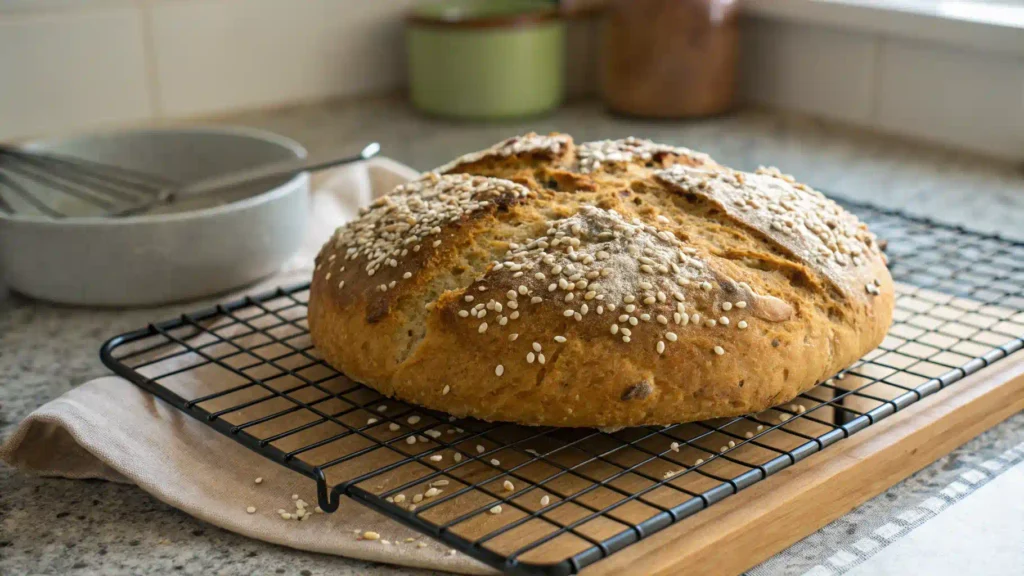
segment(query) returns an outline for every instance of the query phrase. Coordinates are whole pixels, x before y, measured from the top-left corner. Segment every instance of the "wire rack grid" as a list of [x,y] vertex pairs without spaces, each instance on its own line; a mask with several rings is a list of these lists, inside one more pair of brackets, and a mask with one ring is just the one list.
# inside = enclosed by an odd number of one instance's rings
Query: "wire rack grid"
[[111,339],[101,350],[102,361],[115,372],[250,449],[315,480],[320,507],[326,511],[336,511],[340,497],[347,496],[501,570],[516,574],[571,574],[804,459],[1024,347],[1024,244],[846,201],[886,243],[892,271],[898,283],[895,321],[884,342],[854,365],[788,403],[757,414],[697,423],[606,431],[591,429],[538,428],[463,420],[387,398],[329,368],[312,346],[306,324],[307,285],[285,288],[189,314]]

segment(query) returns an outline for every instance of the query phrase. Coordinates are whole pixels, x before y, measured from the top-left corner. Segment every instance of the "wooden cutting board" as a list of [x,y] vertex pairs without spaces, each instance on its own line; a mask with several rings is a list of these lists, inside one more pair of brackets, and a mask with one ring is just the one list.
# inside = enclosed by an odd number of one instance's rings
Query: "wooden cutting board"
[[1000,361],[928,397],[809,458],[583,570],[585,576],[645,573],[659,575],[734,575],[751,568],[866,501],[1024,408],[1024,351]]

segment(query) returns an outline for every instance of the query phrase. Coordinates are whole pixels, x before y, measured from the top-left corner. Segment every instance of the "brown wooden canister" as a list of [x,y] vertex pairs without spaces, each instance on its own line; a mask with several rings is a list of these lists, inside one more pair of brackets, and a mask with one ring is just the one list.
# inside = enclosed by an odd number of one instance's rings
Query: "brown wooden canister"
[[602,69],[601,83],[604,100],[613,111],[631,115],[672,118],[713,115],[728,111],[735,103],[739,44],[738,6],[736,0],[613,0],[607,7],[603,32]]

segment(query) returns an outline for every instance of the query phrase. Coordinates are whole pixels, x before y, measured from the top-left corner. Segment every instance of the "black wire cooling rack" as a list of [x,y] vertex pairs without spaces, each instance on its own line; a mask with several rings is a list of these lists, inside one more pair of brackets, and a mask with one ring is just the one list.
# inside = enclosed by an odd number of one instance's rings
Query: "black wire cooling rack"
[[306,321],[307,285],[285,288],[200,311],[113,338],[101,350],[102,361],[115,372],[255,452],[316,480],[320,508],[334,512],[343,494],[488,564],[512,574],[570,574],[709,506],[861,430],[1024,347],[1024,245],[859,204],[845,203],[885,239],[898,291],[894,324],[883,343],[853,366],[783,406],[748,416],[664,427],[631,428],[613,432],[590,429],[534,428],[453,418],[382,396],[334,371],[322,361],[310,341]]

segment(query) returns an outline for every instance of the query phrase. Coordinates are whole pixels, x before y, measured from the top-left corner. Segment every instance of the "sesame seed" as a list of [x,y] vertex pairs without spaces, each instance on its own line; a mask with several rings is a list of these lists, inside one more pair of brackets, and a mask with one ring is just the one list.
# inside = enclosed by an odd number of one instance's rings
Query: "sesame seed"
[[376,540],[380,539],[380,535],[376,532],[372,531],[367,531],[362,534],[362,538],[366,540]]
[[292,494],[291,498],[294,502],[294,500],[298,500],[299,497],[298,494]]
[[399,494],[394,497],[394,502],[396,503],[400,503],[405,502],[406,498],[404,494]]
[[657,322],[663,325],[667,325],[668,323],[668,319],[663,315],[658,314],[656,317]]
[[748,326],[747,322],[743,320],[742,320],[737,323],[737,328],[741,330],[746,329]]
[[728,326],[730,322],[729,318],[724,316],[721,316],[723,317],[719,318],[718,322],[724,326]]
[[639,321],[636,317],[629,317],[628,322],[630,325],[634,326],[638,325]]
[[564,318],[565,317],[572,317],[575,313],[576,312],[570,309],[566,309],[563,313]]
[[434,462],[440,462],[443,458],[444,457],[440,454],[434,454],[429,457],[430,460]]
[[623,335],[622,340],[624,343],[629,343],[631,340],[629,336],[624,336]]
[[735,307],[739,309],[745,309],[747,306],[747,302],[743,301],[739,301],[735,303]]
[[610,330],[613,335],[618,333],[619,329],[619,327],[617,324],[613,324],[610,326]]
[[423,494],[415,494],[412,499],[413,503],[418,503],[422,502],[423,498]]
[[378,422],[378,419],[376,418],[371,418],[373,417],[367,419],[367,425],[372,425]]
[[415,436],[410,436],[405,439],[407,444],[412,445],[416,443],[416,439]]
[[558,335],[554,337],[554,341],[559,342],[557,343],[562,343],[566,342],[566,338],[564,336]]
[[499,377],[503,375],[504,371],[504,366],[500,364],[495,367],[495,375]]
[[291,514],[287,512],[281,512],[280,515],[282,519],[289,520],[293,517],[292,516]]
[[541,498],[540,503],[543,507],[549,505],[550,501],[550,496],[546,495]]
[[623,327],[620,331],[621,331],[624,336],[631,336],[631,330],[628,328]]
[[675,452],[679,452],[680,446],[678,442],[672,442],[670,445],[670,449]]
[[678,336],[673,332],[668,332],[665,334],[665,338],[671,342],[676,342],[678,338]]
[[260,484],[263,482],[263,478],[262,477],[258,477],[254,479],[255,484]]
[[257,509],[253,506],[249,506],[246,508],[246,512],[249,514],[253,514],[255,513]]
[[713,286],[709,283],[705,281],[700,284],[700,288],[705,291],[710,291],[712,287]]
[[445,385],[442,390],[442,395],[446,395],[450,392],[451,388],[450,385]]
[[745,436],[745,438],[749,439],[753,438],[753,433],[749,431],[747,431],[744,436]]
[[437,488],[430,487],[424,494],[425,497],[428,498],[434,497],[442,493],[444,491]]
[[466,295],[463,299],[467,302],[473,302],[474,300],[474,296],[472,295]]
[[414,415],[409,417],[407,421],[410,425],[414,425],[421,421],[421,417],[417,415]]
[[542,300],[542,298],[538,296],[536,296],[531,298],[531,303],[534,304],[540,303]]
[[463,318],[467,317],[469,316],[469,312],[465,310],[460,310],[458,313],[459,316]]
[[665,345],[664,341],[658,341],[657,346],[656,344],[656,349],[659,355],[664,353],[665,349]]
[[497,506],[492,507],[489,511],[490,514],[495,515],[500,514],[502,511],[502,507],[499,505],[495,505]]
[[780,413],[779,418],[780,422],[785,422],[792,418],[793,417],[789,414],[785,413]]
[[628,303],[626,304],[632,303],[635,301],[635,297],[632,295],[628,295],[623,298],[623,302]]
[[694,462],[694,466],[698,466],[704,463],[704,460],[699,458]]
[[527,363],[531,364],[535,361],[536,357],[535,353],[531,351],[532,352],[528,352],[527,357]]
[[509,491],[510,492],[515,490],[514,485],[511,481],[507,480],[506,479],[503,483],[503,487],[505,491]]
[[545,355],[543,354],[538,354],[537,359],[537,360],[539,364],[544,365],[545,363]]
[[657,299],[653,296],[647,296],[643,301],[644,304],[650,305],[655,303]]
[[462,454],[460,453],[455,453],[453,456],[453,460],[457,463],[461,462],[462,458]]
[[574,294],[570,292],[565,295],[564,300],[565,302],[569,302],[573,301],[574,297]]
[[519,336],[518,333],[513,333],[509,335],[509,340],[511,341],[515,341],[518,337]]
[[500,466],[500,464],[499,460],[495,459],[491,459],[490,462],[493,466]]
[[478,330],[479,333],[483,333],[487,331],[488,325],[485,321],[479,325]]
[[477,445],[476,448],[477,452],[482,454],[485,450],[484,446],[480,445]]
[[724,355],[725,353],[725,349],[720,346],[715,346],[713,350],[715,354],[720,355]]

